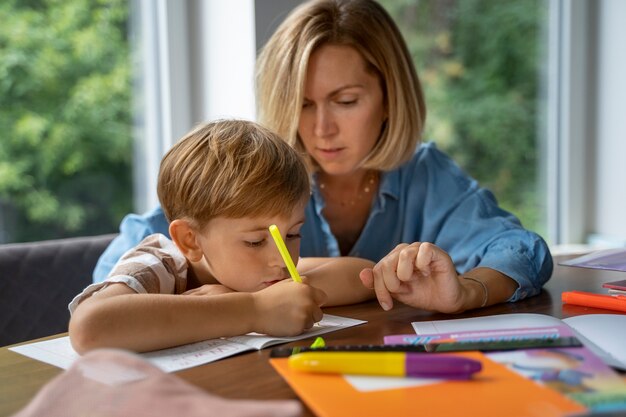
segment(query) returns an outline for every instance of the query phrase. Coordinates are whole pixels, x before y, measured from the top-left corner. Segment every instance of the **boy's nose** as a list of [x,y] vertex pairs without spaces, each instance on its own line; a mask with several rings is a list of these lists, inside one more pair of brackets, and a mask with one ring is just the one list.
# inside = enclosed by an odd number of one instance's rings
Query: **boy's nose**
[[271,245],[269,249],[268,260],[268,262],[271,267],[275,267],[286,268],[285,262],[284,261],[278,249],[275,245]]

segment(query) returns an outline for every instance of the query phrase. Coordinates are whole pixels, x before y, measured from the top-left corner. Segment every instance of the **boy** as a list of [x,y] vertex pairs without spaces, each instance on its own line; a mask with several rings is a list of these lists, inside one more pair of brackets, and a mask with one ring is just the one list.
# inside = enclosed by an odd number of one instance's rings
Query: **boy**
[[187,134],[162,159],[158,181],[159,200],[170,223],[169,230],[172,241],[159,234],[151,235],[124,255],[104,282],[90,285],[70,303],[71,318],[68,330],[73,346],[79,354],[98,347],[116,347],[139,351],[149,351],[214,338],[257,332],[276,336],[297,335],[322,318],[321,306],[354,303],[373,297],[373,292],[362,287],[357,276],[363,268],[373,266],[372,262],[355,258],[305,258],[298,261],[298,270],[305,276],[302,284],[292,281],[267,228],[272,224],[278,225],[292,258],[298,259],[301,228],[310,191],[309,178],[304,163],[293,149],[273,133],[252,122],[233,120],[208,123]]

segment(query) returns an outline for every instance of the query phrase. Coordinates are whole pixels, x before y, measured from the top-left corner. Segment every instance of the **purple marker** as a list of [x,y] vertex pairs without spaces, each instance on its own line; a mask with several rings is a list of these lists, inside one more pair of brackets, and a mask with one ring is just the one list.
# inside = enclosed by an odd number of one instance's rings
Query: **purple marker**
[[300,371],[320,373],[333,373],[367,375],[452,379],[459,380],[469,379],[473,374],[481,370],[482,366],[479,361],[463,357],[450,355],[435,355],[427,353],[381,352],[314,352],[310,351],[289,356],[288,362],[291,368]]

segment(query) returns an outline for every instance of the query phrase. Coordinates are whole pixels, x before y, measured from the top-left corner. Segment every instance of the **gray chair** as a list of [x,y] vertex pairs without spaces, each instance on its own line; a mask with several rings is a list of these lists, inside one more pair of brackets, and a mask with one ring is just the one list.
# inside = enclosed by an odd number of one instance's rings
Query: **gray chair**
[[27,243],[0,245],[0,346],[3,346],[67,331],[69,318],[68,302],[92,281],[92,272],[99,257],[116,234],[73,238]]

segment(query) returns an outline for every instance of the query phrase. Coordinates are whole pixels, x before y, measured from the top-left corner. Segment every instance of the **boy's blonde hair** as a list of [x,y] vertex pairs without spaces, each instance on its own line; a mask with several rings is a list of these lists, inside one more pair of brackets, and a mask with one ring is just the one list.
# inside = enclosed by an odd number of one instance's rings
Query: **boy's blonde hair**
[[185,219],[191,222],[194,227],[202,228],[212,219],[218,216],[232,218],[285,215],[289,215],[297,204],[304,204],[310,193],[309,179],[305,165],[295,150],[274,133],[252,122],[240,120],[220,120],[202,125],[186,135],[170,149],[161,161],[157,190],[161,205],[168,220]]
[[[377,143],[362,167],[383,170],[391,170],[410,159],[421,139],[426,113],[426,108],[421,86],[408,49],[398,27],[381,5],[371,0],[314,0],[305,3],[295,9],[278,28],[261,52],[257,61],[256,75],[258,120],[276,132],[298,150],[305,151],[297,132],[304,95],[304,88],[309,58],[316,49],[325,44],[350,46],[357,50],[367,63],[369,71],[378,76],[384,95],[384,105],[389,117]],[[305,161],[312,167],[317,166],[308,154]]]

